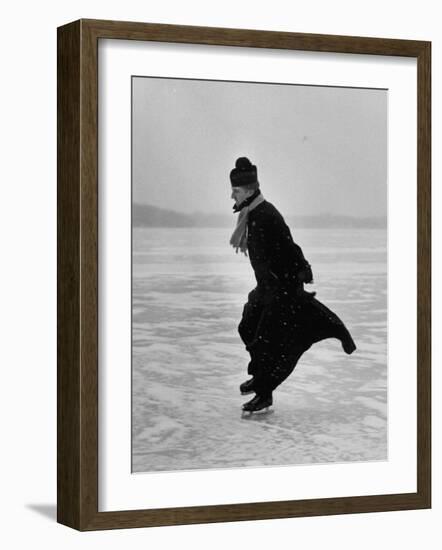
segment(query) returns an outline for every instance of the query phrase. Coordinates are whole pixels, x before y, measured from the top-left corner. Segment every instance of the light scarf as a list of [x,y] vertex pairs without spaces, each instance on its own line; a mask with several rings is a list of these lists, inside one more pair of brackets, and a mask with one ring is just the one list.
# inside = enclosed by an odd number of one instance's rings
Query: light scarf
[[248,233],[247,224],[249,212],[251,211],[264,201],[264,197],[260,193],[250,204],[242,208],[239,213],[236,226],[234,230],[230,239],[230,244],[234,247],[237,254],[239,249],[242,252],[247,256],[247,235]]

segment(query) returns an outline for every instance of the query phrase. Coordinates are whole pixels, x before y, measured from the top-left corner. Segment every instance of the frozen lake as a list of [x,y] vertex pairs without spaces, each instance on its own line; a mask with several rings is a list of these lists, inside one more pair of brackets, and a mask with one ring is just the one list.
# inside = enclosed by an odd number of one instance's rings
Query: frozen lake
[[352,356],[346,356],[337,340],[327,340],[315,345],[304,354],[291,376],[275,391],[273,413],[243,417],[240,405],[254,396],[241,396],[237,386],[248,378],[246,370],[249,359],[236,330],[247,294],[256,284],[247,258],[234,252],[228,243],[231,231],[227,228],[133,228],[132,468],[134,472],[162,471],[383,460],[387,459],[387,264],[386,229],[304,229],[291,231],[295,240],[303,249],[313,268],[315,283],[305,288],[317,291],[317,298],[339,315],[352,334],[358,348]]

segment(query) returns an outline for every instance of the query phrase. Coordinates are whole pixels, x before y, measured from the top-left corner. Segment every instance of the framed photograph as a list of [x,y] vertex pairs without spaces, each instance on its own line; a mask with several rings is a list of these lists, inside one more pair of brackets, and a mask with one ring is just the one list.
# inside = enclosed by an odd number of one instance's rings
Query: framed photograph
[[431,43],[416,41],[79,19],[58,30],[58,521],[78,531],[429,508],[431,504],[430,259]]

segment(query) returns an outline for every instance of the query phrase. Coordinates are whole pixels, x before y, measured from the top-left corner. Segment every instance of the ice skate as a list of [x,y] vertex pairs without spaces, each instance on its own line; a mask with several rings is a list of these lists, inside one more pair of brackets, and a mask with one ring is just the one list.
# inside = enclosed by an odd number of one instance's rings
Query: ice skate
[[246,395],[252,393],[254,393],[253,386],[254,379],[252,378],[251,378],[240,385],[240,392],[242,395]]
[[258,395],[256,395],[253,399],[248,402],[244,404],[242,408],[244,412],[254,413],[263,412],[268,412],[269,408],[273,403],[272,395],[265,397]]

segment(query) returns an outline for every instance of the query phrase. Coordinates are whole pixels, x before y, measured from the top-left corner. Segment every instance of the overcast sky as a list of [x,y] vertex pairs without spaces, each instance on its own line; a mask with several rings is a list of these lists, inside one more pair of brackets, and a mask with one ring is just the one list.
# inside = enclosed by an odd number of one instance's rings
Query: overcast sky
[[387,211],[387,91],[359,89],[255,83],[246,83],[133,77],[133,201],[189,213],[196,211],[226,213],[231,211],[229,174],[238,156],[246,156],[257,165],[262,194],[285,215],[314,215],[323,213],[360,216],[385,216]]

